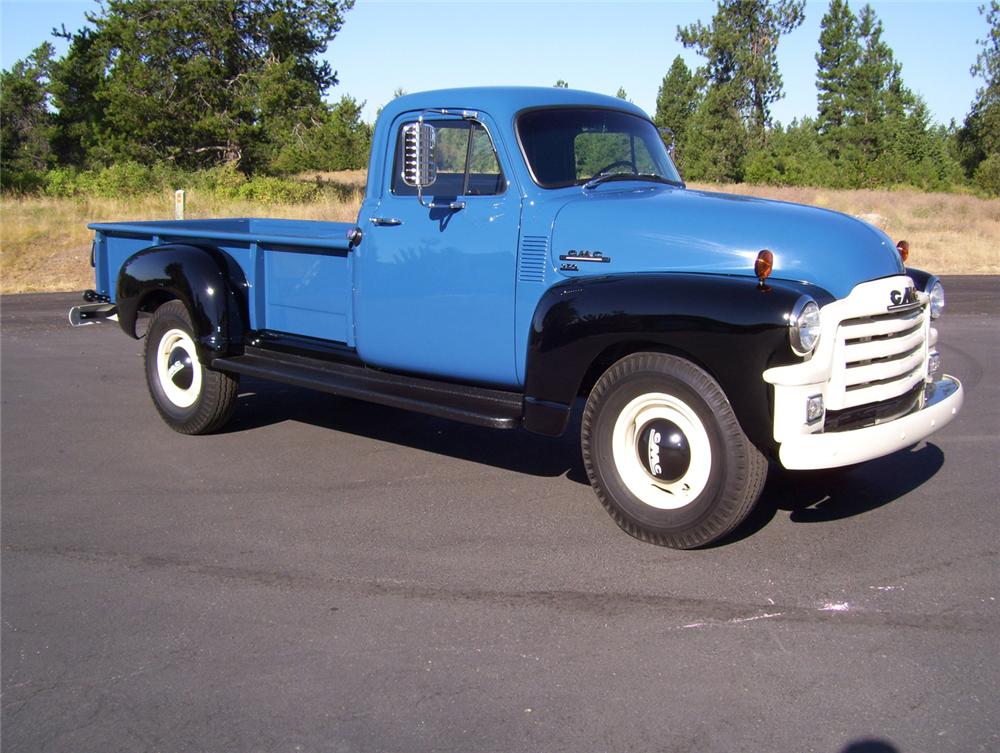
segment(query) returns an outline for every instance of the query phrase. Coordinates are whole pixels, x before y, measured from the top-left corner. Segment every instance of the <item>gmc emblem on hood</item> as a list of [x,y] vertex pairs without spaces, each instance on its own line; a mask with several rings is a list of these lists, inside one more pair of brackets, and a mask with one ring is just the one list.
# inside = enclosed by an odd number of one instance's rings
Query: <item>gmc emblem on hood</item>
[[890,297],[891,305],[887,307],[887,311],[893,311],[913,307],[919,304],[914,287],[908,287],[903,290],[891,290]]

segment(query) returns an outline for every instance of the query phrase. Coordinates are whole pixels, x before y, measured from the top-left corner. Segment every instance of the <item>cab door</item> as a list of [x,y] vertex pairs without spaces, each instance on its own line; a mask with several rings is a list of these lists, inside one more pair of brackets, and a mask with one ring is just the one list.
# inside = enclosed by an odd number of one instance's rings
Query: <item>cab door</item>
[[370,216],[361,216],[365,236],[357,251],[355,322],[358,354],[368,363],[394,369],[498,385],[515,385],[514,324],[515,275],[521,199],[507,177],[510,173],[494,145],[490,120],[480,113],[475,120],[435,115],[424,119],[436,128],[437,181],[418,198],[417,191],[402,182],[401,128],[417,120],[419,113],[408,113],[394,121],[393,170],[385,172],[380,203]]

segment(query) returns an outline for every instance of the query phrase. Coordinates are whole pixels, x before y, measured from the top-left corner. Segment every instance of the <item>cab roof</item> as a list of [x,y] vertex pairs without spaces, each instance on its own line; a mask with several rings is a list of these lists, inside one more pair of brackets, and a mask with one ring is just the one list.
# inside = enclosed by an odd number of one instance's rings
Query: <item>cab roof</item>
[[524,87],[502,86],[498,87],[470,87],[434,90],[409,94],[399,97],[385,106],[381,115],[391,120],[401,113],[415,110],[445,108],[486,111],[499,120],[513,117],[519,111],[532,108],[548,106],[581,106],[610,108],[631,112],[649,120],[648,115],[638,106],[619,98],[580,90],[557,87]]

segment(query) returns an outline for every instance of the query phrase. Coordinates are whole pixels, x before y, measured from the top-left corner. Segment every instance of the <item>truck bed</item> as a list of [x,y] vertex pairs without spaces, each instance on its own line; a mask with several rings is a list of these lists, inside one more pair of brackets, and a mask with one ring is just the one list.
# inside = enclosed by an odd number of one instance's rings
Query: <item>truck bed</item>
[[261,218],[166,220],[117,223],[95,223],[87,226],[95,231],[94,260],[98,293],[116,303],[116,284],[123,264],[141,250],[166,244],[186,244],[219,248],[238,264],[247,283],[250,325],[254,329],[266,329],[353,344],[350,298],[351,263],[348,234],[354,227],[354,223]]

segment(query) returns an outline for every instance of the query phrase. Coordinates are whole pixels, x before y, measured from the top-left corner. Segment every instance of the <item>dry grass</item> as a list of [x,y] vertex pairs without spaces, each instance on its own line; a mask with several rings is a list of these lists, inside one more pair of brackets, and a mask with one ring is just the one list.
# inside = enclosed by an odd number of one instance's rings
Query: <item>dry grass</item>
[[[80,199],[28,198],[3,197],[0,201],[0,293],[84,290],[94,286],[93,271],[89,264],[93,232],[85,227],[92,222],[173,219],[173,194],[167,193],[160,196],[116,200],[95,198]],[[241,201],[224,201],[192,191],[187,196],[187,218],[236,217],[258,216],[335,221],[354,221],[360,205],[360,194],[345,202],[330,196],[309,204],[295,205],[275,205]]]
[[332,183],[353,188],[363,192],[365,187],[367,178],[367,170],[363,169],[356,169],[354,170],[345,170],[333,172],[307,172],[296,176],[296,179],[309,182],[326,183]]
[[968,195],[880,190],[837,190],[817,188],[730,185],[724,186],[693,184],[691,187],[757,196],[832,209],[859,217],[879,227],[895,240],[908,240],[910,247],[909,265],[939,274],[1000,274],[1000,199],[987,200]]
[[[804,188],[776,188],[761,186],[693,186],[827,207],[861,217],[883,228],[892,238],[909,240],[911,251],[910,264],[942,274],[1000,274],[1000,200],[985,200],[965,195],[920,193],[908,191],[844,191]],[[89,260],[92,232],[85,229],[88,222],[166,219],[173,216],[173,194],[132,200],[25,198],[0,198],[0,289],[1,293],[80,290],[94,286]],[[278,205],[222,200],[193,191],[188,194],[187,214],[188,218],[265,216],[340,221],[355,220],[366,173],[361,170],[330,174],[311,174],[302,178],[335,183],[357,190],[352,199],[344,201],[331,195],[306,205]]]

